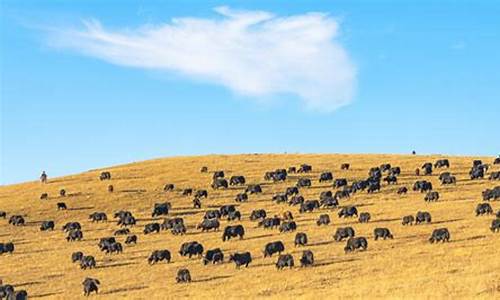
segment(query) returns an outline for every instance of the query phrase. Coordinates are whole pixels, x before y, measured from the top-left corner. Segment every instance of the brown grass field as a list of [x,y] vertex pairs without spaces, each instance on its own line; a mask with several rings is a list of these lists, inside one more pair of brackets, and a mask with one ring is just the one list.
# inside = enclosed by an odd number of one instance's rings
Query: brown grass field
[[[481,192],[500,184],[486,179],[471,181],[468,174],[473,159],[482,159],[486,163],[493,163],[493,157],[450,157],[451,171],[458,179],[457,185],[441,186],[437,176],[446,169],[436,169],[433,176],[419,176],[431,181],[441,197],[437,203],[425,203],[424,194],[410,190],[417,179],[413,171],[427,161],[434,162],[440,156],[378,155],[333,155],[251,154],[247,155],[218,155],[159,159],[90,171],[75,175],[49,179],[46,185],[37,181],[0,187],[0,209],[9,212],[6,220],[0,219],[0,242],[14,241],[16,248],[15,253],[0,255],[0,279],[28,291],[30,298],[83,299],[81,283],[86,276],[101,280],[99,295],[92,294],[91,298],[161,299],[190,297],[198,299],[245,298],[362,298],[448,299],[493,298],[500,299],[500,233],[492,233],[489,228],[494,215],[475,217],[475,206],[482,201]],[[297,207],[271,202],[272,196],[295,184],[299,176],[313,178],[313,187],[300,190],[306,199],[318,199],[320,191],[332,189],[331,183],[318,183],[319,172],[331,170],[335,178],[346,177],[349,181],[367,178],[369,168],[386,162],[403,169],[398,184],[389,186],[384,182],[380,192],[372,194],[360,191],[348,200],[340,200],[341,205],[357,205],[359,212],[369,212],[373,219],[368,223],[360,224],[356,218],[339,219],[336,210],[321,209],[310,213],[299,214]],[[242,223],[246,231],[245,238],[221,242],[222,230],[229,222],[223,219],[220,232],[201,233],[196,227],[207,209],[217,208],[223,204],[236,204],[243,215]],[[118,227],[111,214],[121,209],[131,210],[138,220],[138,224],[130,230],[139,238],[138,245],[125,246],[123,254],[107,255],[99,251],[97,244],[100,237],[111,236]],[[154,202],[171,201],[173,208],[170,215],[183,217],[188,227],[187,235],[177,237],[166,231],[145,236],[142,232],[144,224],[152,222],[151,212]],[[214,191],[210,188],[212,174],[198,171],[205,165],[211,171],[225,169],[227,179],[232,175],[244,175],[249,183],[263,183],[263,194],[250,196],[247,203],[237,204],[233,197],[245,187]],[[256,223],[249,220],[250,211],[262,207],[271,215],[292,210],[299,229],[291,234],[256,227]],[[198,258],[189,259],[178,255],[180,243],[194,240],[201,242],[206,249],[219,247],[223,249],[226,261],[222,265],[203,265]],[[332,236],[336,228],[345,225],[353,226],[357,235],[368,238],[368,251],[344,254],[345,242],[334,242]],[[266,242],[283,240],[287,252],[295,257],[295,268],[278,271],[275,267],[277,256],[263,258],[262,250]],[[262,179],[265,171],[297,165],[311,163],[314,172],[304,175],[290,175],[286,182],[273,184]],[[79,242],[67,242],[60,226],[69,221],[79,221],[83,226],[84,240]],[[71,253],[80,250],[97,258],[97,269],[82,270],[70,260]],[[404,215],[413,214],[420,210],[432,213],[433,224],[402,226],[401,219]],[[180,188],[208,189],[209,194],[201,209],[192,209],[192,196],[181,196]],[[254,260],[248,268],[235,269],[234,264],[227,261],[229,254],[237,251],[251,251]],[[149,266],[146,259],[154,249],[169,249],[173,256],[172,262]],[[434,228],[447,227],[452,235],[449,243],[429,244],[428,239]],[[315,257],[315,267],[299,268],[299,258],[304,249],[313,250]],[[175,279],[178,268],[188,267],[194,280],[189,284],[176,284]],[[394,235],[394,240],[373,240],[374,227],[388,227]],[[87,216],[95,211],[106,211],[110,220],[106,223],[91,223]],[[8,225],[8,217],[13,214],[25,215],[27,223],[23,228]],[[293,243],[296,232],[307,232],[309,246],[295,248]],[[39,232],[39,223],[44,220],[55,220],[57,229],[52,232]],[[331,225],[318,227],[315,220],[323,213],[328,213],[332,221]],[[100,181],[98,177],[102,170],[111,171],[111,181]],[[398,196],[395,190],[404,185],[410,189],[408,195]],[[177,191],[163,192],[163,185],[174,182]],[[63,200],[68,206],[68,211],[56,211],[56,204]],[[343,161],[351,164],[351,170],[341,171],[340,165]],[[69,195],[61,199],[58,192],[63,187]],[[496,213],[500,208],[500,204],[494,201],[490,203]],[[108,184],[114,184],[115,193],[107,193]],[[46,191],[50,199],[43,201],[38,198]],[[490,171],[499,170],[500,166],[491,165]],[[116,239],[123,243],[124,235]]]

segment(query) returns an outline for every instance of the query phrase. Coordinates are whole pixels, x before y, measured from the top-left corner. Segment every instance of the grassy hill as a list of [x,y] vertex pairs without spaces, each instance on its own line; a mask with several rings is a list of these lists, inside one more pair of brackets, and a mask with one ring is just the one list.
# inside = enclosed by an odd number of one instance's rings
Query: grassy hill
[[[302,298],[386,297],[393,298],[500,298],[500,233],[492,233],[489,229],[493,215],[475,217],[475,206],[482,201],[481,191],[500,184],[486,179],[471,181],[468,175],[474,157],[450,157],[450,172],[458,178],[457,185],[441,186],[437,177],[444,170],[434,170],[434,175],[416,177],[414,171],[426,161],[434,162],[439,156],[370,155],[255,155],[183,157],[160,159],[107,168],[113,174],[110,181],[99,181],[101,169],[59,178],[50,178],[47,184],[32,182],[0,187],[0,210],[9,212],[6,220],[0,219],[0,242],[14,241],[16,249],[15,253],[0,255],[0,278],[20,289],[26,289],[32,298],[83,299],[81,283],[86,276],[101,280],[99,298],[159,299],[179,297],[212,298],[253,298],[257,297]],[[367,178],[369,168],[386,162],[403,169],[398,184],[389,186],[384,183],[381,191],[373,194],[358,192],[349,199],[340,201],[340,205],[357,205],[359,212],[370,212],[371,222],[361,224],[355,218],[339,219],[336,210],[321,209],[311,213],[299,214],[298,207],[271,201],[273,195],[296,183],[298,177],[313,178],[313,187],[300,190],[306,199],[317,199],[322,190],[334,190],[329,183],[318,183],[320,171],[331,170],[336,178],[344,177],[350,181]],[[245,239],[222,242],[222,231],[203,233],[195,228],[206,210],[217,208],[223,204],[236,204],[243,215],[241,223],[246,229]],[[233,252],[250,251],[254,259],[249,268],[236,269],[233,263],[203,266],[200,259],[180,257],[178,253],[180,244],[187,241],[199,241],[208,249],[220,247],[227,257]],[[122,255],[106,255],[100,252],[97,246],[99,238],[111,236],[118,227],[111,214],[121,209],[130,210],[138,219],[138,224],[130,230],[139,237],[138,245],[126,246]],[[265,208],[269,215],[292,211],[298,226],[297,232],[307,232],[310,245],[298,248],[293,247],[295,234],[256,228],[256,223],[249,220],[251,210]],[[155,202],[172,202],[171,216],[182,216],[188,227],[187,235],[175,236],[166,231],[145,236],[142,231],[145,224],[153,221],[151,211]],[[244,175],[249,183],[263,183],[263,194],[250,195],[247,203],[238,204],[233,199],[244,187],[213,191],[210,187],[213,170],[224,170],[227,178],[233,175]],[[368,238],[368,251],[344,254],[345,242],[335,242],[332,237],[337,227],[351,225],[358,235]],[[284,241],[287,253],[294,255],[296,268],[279,271],[275,267],[276,257],[264,258],[262,251],[265,243],[278,240]],[[263,180],[265,171],[303,164],[311,164],[314,172],[307,174],[291,174],[285,183],[270,183]],[[425,203],[423,194],[411,190],[413,183],[419,179],[430,180],[441,196],[437,203]],[[83,226],[84,241],[67,243],[60,226],[69,221],[79,221]],[[430,211],[433,218],[432,224],[402,227],[401,217],[420,211]],[[209,190],[209,195],[201,209],[193,209],[191,196],[182,196],[180,190],[189,187]],[[97,269],[80,270],[79,265],[71,263],[70,256],[76,250],[97,258]],[[173,255],[172,262],[151,266],[146,262],[149,255],[154,249],[169,249]],[[442,244],[429,244],[428,239],[434,228],[447,227],[451,234],[451,242]],[[306,248],[314,252],[316,262],[313,268],[298,268],[301,253]],[[177,269],[187,266],[193,278],[192,284],[175,284]],[[394,235],[394,240],[373,240],[374,227],[388,227]],[[23,228],[8,225],[8,217],[13,214],[23,214],[28,222]],[[87,216],[96,211],[106,212],[110,220],[106,223],[91,223]],[[40,232],[39,227],[42,220],[55,220],[57,229],[52,232]],[[328,213],[332,221],[331,225],[317,227],[318,215]],[[395,190],[404,185],[410,189],[408,195],[398,196]],[[64,201],[68,206],[67,211],[56,211],[56,202]],[[165,183],[174,183],[177,191],[163,192]],[[351,163],[351,170],[340,170],[340,163]],[[490,202],[495,212],[500,209],[499,202]],[[63,198],[58,195],[63,187],[69,194]],[[41,193],[48,193],[49,200],[39,200]],[[209,173],[200,173],[201,166],[208,166]],[[114,184],[114,192],[109,194],[106,187]],[[491,163],[494,158],[482,157],[484,162]],[[221,230],[230,222],[223,220]],[[489,172],[500,168],[492,165]],[[122,242],[126,237],[116,238]]]

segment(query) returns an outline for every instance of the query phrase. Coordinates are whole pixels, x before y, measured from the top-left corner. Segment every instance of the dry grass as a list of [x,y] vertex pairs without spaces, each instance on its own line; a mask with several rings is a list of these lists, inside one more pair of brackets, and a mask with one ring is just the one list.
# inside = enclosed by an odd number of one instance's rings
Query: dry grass
[[[413,170],[427,161],[435,161],[435,156],[359,155],[238,155],[167,158],[108,168],[114,178],[110,181],[98,181],[100,170],[59,178],[49,178],[49,183],[44,185],[36,182],[0,187],[0,210],[25,215],[28,223],[26,227],[13,227],[0,219],[0,242],[13,241],[17,246],[15,254],[0,255],[0,278],[28,291],[32,298],[83,299],[81,282],[87,276],[101,279],[100,298],[157,299],[183,297],[206,298],[253,298],[264,297],[297,298],[346,298],[500,298],[500,235],[488,230],[493,217],[475,217],[474,209],[481,200],[481,191],[496,184],[488,180],[470,181],[467,176],[473,157],[450,157],[451,171],[459,179],[456,186],[441,187],[436,176],[428,177],[442,195],[438,203],[424,203],[422,194],[410,191],[407,196],[397,196],[395,190],[402,185],[410,187],[416,179]],[[340,204],[356,204],[360,211],[371,212],[372,222],[360,225],[355,219],[339,219],[334,211],[323,210],[299,215],[298,208],[272,202],[272,195],[296,183],[293,175],[286,183],[263,185],[264,194],[250,196],[250,202],[239,205],[246,231],[245,239],[222,242],[220,232],[201,233],[192,227],[201,220],[205,210],[235,201],[234,197],[243,188],[232,188],[226,191],[212,191],[209,187],[212,175],[198,172],[201,166],[208,166],[209,170],[224,169],[228,175],[245,175],[248,183],[260,183],[265,171],[305,163],[313,165],[313,188],[301,190],[306,199],[318,198],[320,191],[328,189],[328,184],[319,184],[317,180],[320,170],[332,170],[335,177],[345,177],[350,180],[366,178],[368,168],[386,162],[403,167],[400,182],[395,186],[383,186],[382,191],[371,195],[359,193]],[[139,244],[126,247],[122,255],[103,255],[96,245],[99,238],[111,235],[117,228],[115,221],[96,225],[88,221],[88,215],[95,211],[104,211],[110,216],[119,209],[131,210],[140,220],[132,232],[139,236]],[[177,254],[181,242],[199,240],[206,249],[221,247],[226,255],[236,251],[250,251],[255,259],[248,269],[236,270],[233,264],[203,266],[199,259],[182,258]],[[251,210],[264,207],[270,214],[292,210],[298,224],[298,231],[307,232],[311,244],[303,248],[293,248],[294,234],[256,228],[248,217]],[[174,236],[169,232],[143,236],[143,224],[150,222],[153,203],[166,200],[173,202],[173,214],[183,217],[188,225],[188,235]],[[316,267],[277,271],[274,265],[276,257],[263,259],[262,249],[266,242],[282,239],[288,253],[293,254],[297,264],[303,249],[310,249],[315,253]],[[345,242],[337,243],[331,239],[336,227],[349,224],[355,228],[357,235],[368,237],[368,251],[349,254],[342,252]],[[175,183],[177,188],[189,187],[209,189],[209,195],[201,210],[192,209],[191,197],[182,197],[178,191],[166,193],[161,189],[165,183]],[[83,227],[85,241],[68,243],[60,228],[66,221],[80,221]],[[403,215],[414,214],[419,210],[429,211],[433,217],[433,224],[403,227],[400,222]],[[96,257],[99,268],[84,271],[70,261],[71,253],[78,250]],[[146,260],[152,250],[165,248],[173,253],[173,263],[149,266]],[[429,244],[427,240],[433,228],[449,227],[452,242],[444,244]],[[177,271],[182,266],[190,269],[194,282],[188,285],[176,284],[174,279]],[[374,227],[387,227],[394,233],[394,240],[374,241],[372,236]],[[55,219],[57,228],[54,232],[39,232],[39,221]],[[328,212],[333,222],[329,226],[317,227],[315,223],[319,215]],[[70,209],[66,211],[57,211],[55,202],[65,201]],[[351,162],[351,170],[341,171],[339,167],[342,162]],[[71,195],[59,200],[58,192],[62,187]],[[49,200],[43,202],[38,198],[43,191],[49,193]],[[116,192],[109,194],[106,188],[112,182]],[[492,202],[494,210],[500,209],[498,203]],[[492,157],[482,159],[491,163]]]

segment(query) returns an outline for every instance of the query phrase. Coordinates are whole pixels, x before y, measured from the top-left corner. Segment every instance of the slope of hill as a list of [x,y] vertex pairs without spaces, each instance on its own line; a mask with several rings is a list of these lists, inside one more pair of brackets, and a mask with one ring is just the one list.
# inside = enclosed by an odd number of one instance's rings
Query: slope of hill
[[[110,181],[99,181],[101,169],[59,178],[50,178],[47,184],[32,182],[0,187],[0,209],[8,213],[7,220],[0,219],[0,242],[13,241],[16,247],[15,253],[0,255],[0,278],[20,289],[26,289],[32,298],[83,299],[81,283],[86,276],[101,280],[99,298],[125,297],[132,299],[146,298],[155,299],[181,297],[208,298],[248,298],[261,297],[312,298],[318,295],[334,298],[354,297],[427,298],[434,297],[443,298],[500,297],[500,233],[492,233],[489,228],[494,215],[475,217],[475,205],[482,202],[481,191],[500,184],[486,179],[471,181],[468,174],[474,157],[450,157],[450,172],[457,177],[457,185],[441,186],[437,176],[446,169],[435,169],[432,176],[415,176],[415,170],[425,162],[434,162],[438,156],[369,155],[254,155],[184,157],[160,159],[107,168],[113,174]],[[312,178],[313,187],[300,190],[305,199],[318,199],[320,191],[333,190],[330,183],[318,183],[320,171],[331,170],[336,178],[347,178],[349,182],[367,178],[369,168],[387,162],[403,169],[396,185],[383,184],[381,191],[371,194],[360,192],[340,201],[340,205],[355,205],[359,211],[371,213],[371,222],[359,223],[356,218],[339,219],[336,209],[322,209],[300,214],[297,206],[272,202],[272,196],[295,184],[298,177]],[[100,238],[112,235],[118,227],[111,215],[121,209],[131,211],[138,219],[138,224],[130,230],[139,237],[137,245],[125,246],[123,254],[105,255],[96,247]],[[165,201],[173,203],[170,216],[183,217],[187,226],[187,234],[176,236],[165,230],[158,234],[143,235],[144,224],[164,219],[150,217],[153,204]],[[226,178],[235,175],[245,175],[248,184],[262,183],[263,194],[250,195],[248,203],[236,203],[233,198],[246,187],[231,187],[226,190],[211,190],[212,170],[226,171]],[[250,211],[264,207],[270,216],[291,210],[299,228],[293,233],[281,233],[276,229],[257,228],[256,223],[249,220]],[[196,227],[207,209],[216,209],[224,204],[235,204],[243,216],[241,221],[221,221],[221,231],[202,233]],[[189,259],[178,255],[180,245],[187,241],[199,241],[208,249],[220,247],[226,256],[224,264],[204,266],[198,258]],[[344,253],[345,242],[335,242],[331,236],[340,226],[352,226],[358,235],[368,238],[368,251]],[[275,266],[276,256],[264,258],[262,251],[265,243],[282,240],[288,253],[294,255],[296,268],[278,271]],[[291,174],[285,183],[273,183],[262,180],[266,171],[303,164],[313,165],[313,173]],[[439,202],[425,203],[423,194],[410,190],[413,184],[418,179],[430,180],[440,195]],[[69,221],[78,221],[83,225],[84,241],[67,242],[60,226]],[[71,264],[70,256],[75,250],[97,257],[97,269],[81,270],[77,264]],[[208,199],[202,199],[202,209],[193,209],[191,196],[181,196],[180,189],[189,187],[208,190]],[[429,211],[432,216],[432,224],[402,226],[401,220],[404,215],[414,215],[418,211]],[[245,238],[221,242],[223,228],[229,223],[244,225],[246,232]],[[248,268],[235,269],[234,264],[226,262],[230,253],[250,251],[254,259]],[[147,257],[155,249],[168,249],[173,255],[172,262],[148,266]],[[447,227],[452,235],[449,243],[430,244],[428,240],[433,229]],[[306,249],[313,250],[315,258],[315,267],[299,268],[300,253]],[[189,284],[175,284],[176,271],[184,266],[191,271],[193,282]],[[373,240],[373,230],[377,227],[388,227],[395,237],[391,240]],[[14,214],[24,215],[28,223],[23,228],[8,225],[8,217]],[[309,238],[309,246],[294,248],[294,239],[296,232],[306,232]],[[99,224],[90,222],[88,215],[96,211],[108,213],[109,222]],[[57,229],[52,232],[40,232],[39,227],[42,220],[55,220]],[[318,215],[328,213],[332,221],[331,225],[317,227]],[[163,192],[165,183],[175,183],[176,191]],[[56,211],[56,202],[67,203],[68,211]],[[397,195],[396,191],[401,186],[409,187],[408,195]],[[340,170],[340,164],[346,162],[351,164],[350,170]],[[500,209],[499,203],[492,200],[491,204],[495,212]],[[58,191],[64,187],[68,194],[61,198]],[[49,200],[39,200],[41,193],[48,193]],[[200,173],[201,166],[208,166],[209,173]],[[112,183],[115,191],[109,194],[106,187]],[[484,162],[491,163],[492,157],[482,157]],[[498,165],[492,165],[489,172],[500,169]]]

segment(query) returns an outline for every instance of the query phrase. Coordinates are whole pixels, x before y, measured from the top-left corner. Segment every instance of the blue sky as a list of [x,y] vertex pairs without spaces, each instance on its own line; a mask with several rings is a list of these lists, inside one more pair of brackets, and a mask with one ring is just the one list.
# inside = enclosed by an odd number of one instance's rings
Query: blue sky
[[[419,153],[497,155],[500,148],[498,116],[500,109],[500,3],[493,1],[275,1],[184,1],[111,1],[8,1],[1,1],[0,35],[1,123],[0,184],[5,184],[35,179],[43,169],[52,177],[99,167],[165,156],[222,153],[287,152],[355,153],[409,153],[414,149]],[[264,18],[235,36],[220,23],[227,19],[245,20],[256,16]],[[173,18],[209,22],[211,35],[207,37],[204,29],[171,23]],[[295,20],[298,30],[275,32],[275,26]],[[262,39],[278,50],[273,52],[262,46]],[[172,39],[163,40],[162,29],[172,33]],[[249,52],[242,52],[236,46],[243,42]],[[178,62],[183,54],[192,62]],[[112,41],[102,42],[102,36],[113,37]],[[314,56],[303,55],[313,48]],[[192,32],[202,35],[191,39]],[[132,43],[141,47],[122,46]]]

